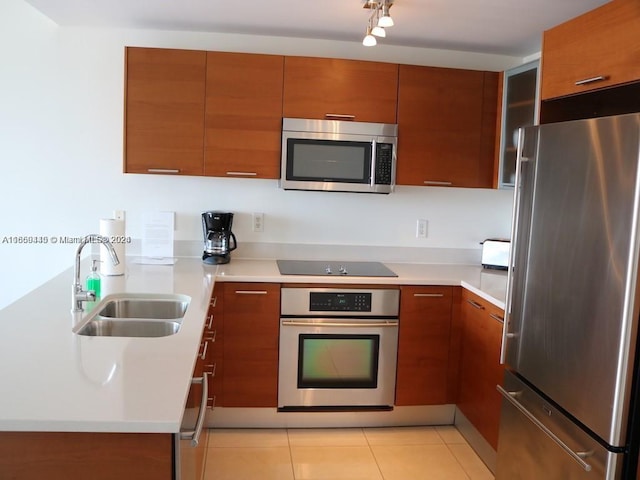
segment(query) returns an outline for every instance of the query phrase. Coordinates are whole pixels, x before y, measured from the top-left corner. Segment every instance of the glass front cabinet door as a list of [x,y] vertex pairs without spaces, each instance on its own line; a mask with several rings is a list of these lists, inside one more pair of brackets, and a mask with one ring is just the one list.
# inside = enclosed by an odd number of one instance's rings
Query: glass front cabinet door
[[514,187],[515,180],[518,128],[538,124],[539,110],[538,104],[539,60],[537,60],[506,71],[504,75],[502,121],[499,176],[498,188]]

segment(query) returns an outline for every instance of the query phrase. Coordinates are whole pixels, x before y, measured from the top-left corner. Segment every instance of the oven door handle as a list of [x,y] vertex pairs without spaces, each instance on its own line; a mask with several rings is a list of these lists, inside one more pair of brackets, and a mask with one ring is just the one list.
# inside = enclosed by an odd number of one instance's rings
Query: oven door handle
[[397,327],[399,324],[398,320],[394,320],[361,322],[338,321],[324,322],[320,322],[296,320],[281,320],[281,326],[302,326],[307,327],[311,326],[316,327]]

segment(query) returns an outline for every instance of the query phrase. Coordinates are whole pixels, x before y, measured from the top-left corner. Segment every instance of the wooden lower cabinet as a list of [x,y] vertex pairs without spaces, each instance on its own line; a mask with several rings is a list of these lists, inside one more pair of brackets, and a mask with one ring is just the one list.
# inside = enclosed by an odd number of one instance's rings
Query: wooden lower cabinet
[[45,478],[49,480],[138,480],[142,479],[169,480],[173,479],[173,435],[169,433],[95,433],[73,432],[0,432],[0,477],[4,480],[39,480]]
[[432,287],[402,286],[401,296],[396,396],[396,406],[445,404],[454,402],[449,389],[452,302],[452,287]]
[[501,398],[495,386],[503,382],[504,367],[500,363],[500,353],[504,312],[499,308],[467,290],[463,289],[461,308],[462,327],[458,401],[457,406],[467,418],[494,449],[497,449]]
[[278,355],[280,300],[280,284],[250,283],[235,283],[224,283],[224,343],[223,347],[224,369],[222,377],[223,387],[223,397],[220,405],[227,407],[277,407]]

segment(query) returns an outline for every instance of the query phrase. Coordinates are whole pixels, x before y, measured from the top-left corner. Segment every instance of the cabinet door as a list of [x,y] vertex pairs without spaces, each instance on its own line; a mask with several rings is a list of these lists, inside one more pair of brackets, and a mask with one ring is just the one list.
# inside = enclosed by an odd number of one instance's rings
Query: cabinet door
[[222,405],[228,407],[277,407],[278,344],[279,336],[280,284],[242,283],[224,283],[224,313],[225,335],[224,342],[223,401]]
[[504,370],[500,362],[500,353],[503,311],[481,298],[466,290],[462,292],[462,318],[463,326],[461,348],[458,407],[493,448],[497,450],[497,445],[501,400],[500,396],[496,389],[496,385],[501,384]]
[[447,404],[454,400],[448,396],[448,381],[452,298],[452,287],[426,287],[402,286],[401,296],[396,396],[396,406],[413,405]]
[[201,175],[203,171],[203,155],[206,53],[202,51],[160,49],[127,47],[125,53],[126,70],[125,89],[125,114],[124,169],[125,173],[166,173],[192,175]]
[[544,32],[543,41],[541,95],[543,100],[569,95],[640,80],[640,3],[636,0],[614,0],[609,3]]
[[398,65],[389,63],[322,58],[294,57],[285,57],[284,100],[284,117],[317,119],[348,120],[394,124],[396,120],[398,76]]
[[205,139],[205,176],[233,176],[251,178],[267,178],[276,179],[280,177],[280,153],[282,118],[283,56],[214,52],[207,52]]
[[402,185],[477,187],[491,188],[493,183],[498,93],[498,73],[441,68],[401,65],[399,76],[398,111],[398,149],[397,184]]

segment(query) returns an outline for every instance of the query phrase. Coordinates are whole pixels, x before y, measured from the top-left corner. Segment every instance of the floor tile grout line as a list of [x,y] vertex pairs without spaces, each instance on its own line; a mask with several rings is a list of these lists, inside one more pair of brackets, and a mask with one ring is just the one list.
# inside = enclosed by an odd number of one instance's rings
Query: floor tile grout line
[[288,427],[286,430],[287,437],[287,441],[289,452],[289,457],[291,469],[292,476],[293,480],[296,480],[295,468],[293,459],[293,455],[290,436],[290,430]]

